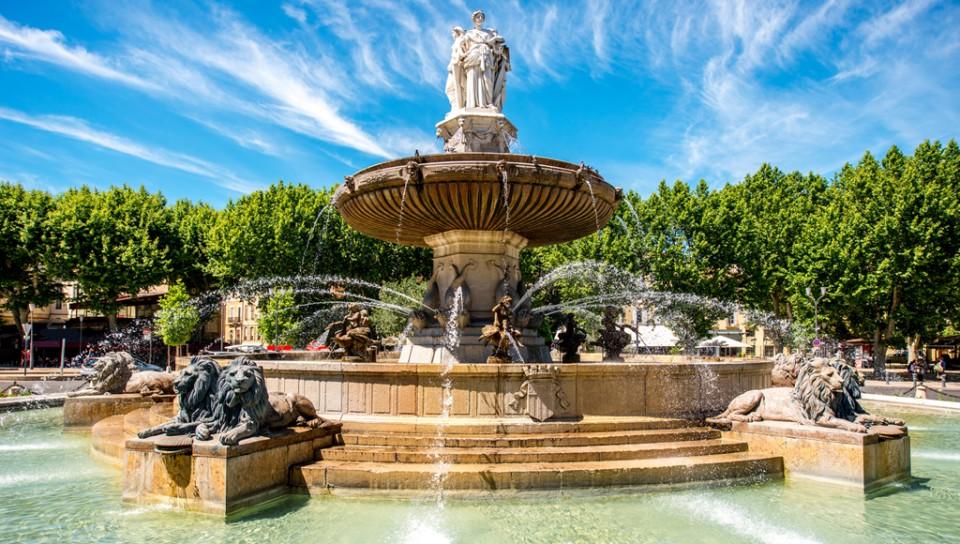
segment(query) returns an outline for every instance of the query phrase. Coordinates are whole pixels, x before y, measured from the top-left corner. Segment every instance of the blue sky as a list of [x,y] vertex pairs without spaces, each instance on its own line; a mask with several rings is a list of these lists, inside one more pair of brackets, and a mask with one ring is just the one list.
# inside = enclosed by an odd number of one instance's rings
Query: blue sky
[[323,187],[382,159],[439,150],[432,127],[449,109],[443,91],[451,26],[468,26],[471,9],[485,8],[488,25],[503,33],[513,53],[505,112],[519,129],[520,151],[593,165],[612,183],[648,194],[661,179],[706,180],[713,186],[737,180],[766,161],[785,169],[831,173],[869,149],[880,154],[893,143],[908,151],[924,139],[956,139],[960,121],[960,3],[931,0],[848,2],[766,1],[670,2],[611,0],[503,2],[356,0],[302,0],[224,3],[0,0],[0,178],[54,191],[80,185],[142,184],[173,199],[185,197],[217,205],[280,179]]

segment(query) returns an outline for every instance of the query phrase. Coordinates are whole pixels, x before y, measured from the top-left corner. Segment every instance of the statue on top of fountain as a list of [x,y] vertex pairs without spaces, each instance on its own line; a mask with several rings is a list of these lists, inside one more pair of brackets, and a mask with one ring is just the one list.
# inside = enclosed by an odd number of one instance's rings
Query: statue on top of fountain
[[485,344],[494,346],[493,354],[487,358],[487,364],[503,364],[512,362],[510,351],[512,345],[516,345],[518,349],[522,346],[520,339],[522,332],[513,326],[513,314],[511,307],[513,301],[511,295],[502,296],[492,311],[494,320],[492,324],[482,327],[480,340]]
[[504,39],[496,30],[482,27],[486,17],[482,10],[476,10],[472,15],[473,28],[466,30],[458,26],[452,29],[452,45],[445,91],[450,104],[450,111],[437,126],[437,137],[444,139],[444,152],[485,152],[508,153],[511,142],[516,140],[517,130],[503,114],[506,86],[506,75],[511,69],[509,48]]
[[475,27],[465,31],[460,26],[453,27],[453,42],[446,86],[446,92],[453,112],[467,108],[491,109],[501,113],[505,96],[505,85],[506,73],[511,70],[509,49],[503,37],[494,29],[483,28],[485,13],[481,10],[477,10],[470,16]]
[[348,312],[344,319],[330,324],[327,328],[332,336],[333,340],[344,352],[343,359],[358,362],[376,362],[376,334],[374,330],[367,311],[359,304],[353,303],[348,306]]

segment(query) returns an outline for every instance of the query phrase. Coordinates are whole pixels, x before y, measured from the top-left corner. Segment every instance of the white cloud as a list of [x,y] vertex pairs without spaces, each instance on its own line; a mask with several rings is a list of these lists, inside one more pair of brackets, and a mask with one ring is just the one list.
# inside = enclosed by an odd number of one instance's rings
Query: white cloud
[[22,124],[40,130],[61,135],[76,140],[85,142],[120,153],[138,158],[145,161],[179,170],[211,179],[219,186],[241,193],[247,193],[258,188],[253,184],[241,179],[232,173],[208,162],[185,154],[146,146],[122,137],[90,127],[85,121],[72,117],[52,115],[34,116],[16,110],[0,107],[0,119]]
[[70,69],[143,89],[156,89],[155,85],[138,77],[114,68],[103,58],[86,50],[82,47],[71,47],[65,44],[64,36],[56,30],[42,30],[17,24],[0,15],[0,42],[5,43],[23,55],[65,67]]

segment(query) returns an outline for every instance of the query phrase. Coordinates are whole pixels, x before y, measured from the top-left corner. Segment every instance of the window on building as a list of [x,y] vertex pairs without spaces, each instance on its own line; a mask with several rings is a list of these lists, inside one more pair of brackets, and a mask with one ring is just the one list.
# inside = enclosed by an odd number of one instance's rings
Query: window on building
[[63,303],[62,299],[58,298],[55,302],[55,309],[58,310],[62,310],[63,304]]

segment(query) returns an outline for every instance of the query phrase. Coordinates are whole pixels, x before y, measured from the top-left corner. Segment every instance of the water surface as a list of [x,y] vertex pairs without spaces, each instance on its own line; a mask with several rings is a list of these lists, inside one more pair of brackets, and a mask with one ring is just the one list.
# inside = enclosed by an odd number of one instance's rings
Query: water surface
[[413,500],[338,497],[296,498],[264,512],[227,523],[216,517],[175,512],[163,507],[122,506],[119,470],[91,459],[87,437],[62,431],[62,408],[0,414],[0,542],[119,542],[181,543],[348,542],[447,543],[599,542],[812,543],[816,542],[893,543],[960,542],[960,417],[886,408],[876,411],[906,419],[911,426],[914,482],[882,496],[865,499],[861,493],[830,485],[804,482],[777,482],[653,492],[624,491],[584,493],[556,492],[482,499]]

